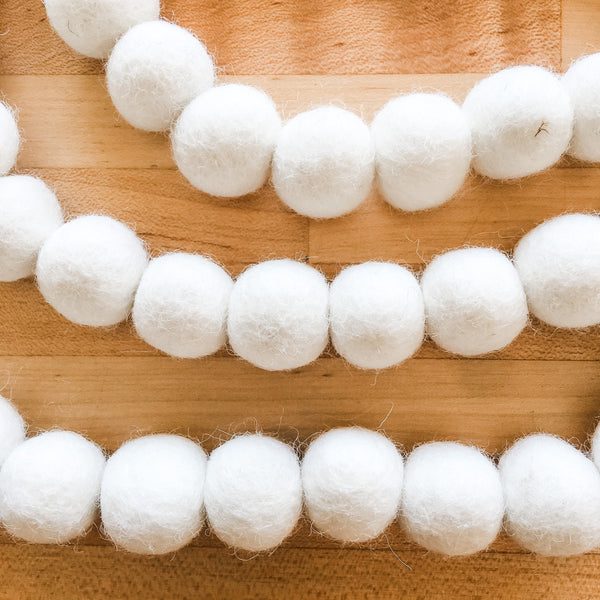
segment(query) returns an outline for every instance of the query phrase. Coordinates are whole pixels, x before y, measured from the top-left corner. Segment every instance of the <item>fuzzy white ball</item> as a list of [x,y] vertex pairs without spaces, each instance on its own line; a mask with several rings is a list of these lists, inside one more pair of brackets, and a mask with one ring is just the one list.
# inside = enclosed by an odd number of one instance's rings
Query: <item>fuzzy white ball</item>
[[160,14],[160,0],[44,0],[46,11],[50,24],[56,32],[71,48],[80,53],[93,58],[106,58],[119,37],[125,33],[128,29],[139,23],[158,19]]
[[16,120],[12,109],[4,103],[0,102],[0,176],[5,175],[13,168],[16,162],[20,144],[20,136]]
[[50,305],[69,320],[79,324],[93,326],[107,326],[115,324],[127,318],[133,302],[135,292],[147,263],[147,257],[143,244],[129,228],[114,219],[104,216],[90,215],[77,218],[65,224],[52,233],[40,250],[36,271],[37,280],[41,293]]
[[25,424],[21,416],[7,398],[0,396],[0,467],[13,450],[25,440]]
[[205,502],[208,520],[214,533],[226,544],[250,552],[268,551],[278,546],[292,533],[301,514],[302,500],[302,490],[298,457],[291,447],[270,437],[255,434],[236,437],[226,442],[211,453],[207,468],[205,491]]
[[535,66],[518,66],[502,70],[484,79],[475,85],[466,98],[463,107],[471,127],[474,155],[473,166],[480,174],[497,179],[511,179],[527,176],[543,170],[553,165],[567,149],[571,137],[573,124],[573,109],[568,95],[557,76],[543,68]]
[[213,63],[203,44],[189,31],[167,21],[150,21],[134,26],[117,42],[109,58],[106,69],[108,91],[117,110],[128,123],[135,127],[150,131],[159,131],[168,129],[186,105],[202,92],[212,86],[214,77]]
[[600,424],[598,424],[592,437],[591,442],[590,457],[593,461],[598,469],[600,470]]
[[0,281],[13,281],[33,275],[39,250],[50,234],[63,224],[62,210],[54,193],[39,179],[26,175],[12,175],[0,178]]
[[403,526],[412,539],[429,550],[452,556],[472,554],[484,550],[493,542],[500,530],[504,513],[503,491],[498,470],[492,461],[478,449],[453,442],[433,442],[415,448],[406,460],[401,514]]
[[0,519],[10,534],[32,543],[64,543],[84,534],[92,524],[96,516],[101,480],[106,459],[98,446],[75,433],[64,431],[50,431],[29,439],[18,446],[7,458],[0,471]]
[[441,205],[454,196],[462,186],[469,171],[472,153],[470,128],[462,109],[448,97],[442,94],[415,93],[399,97],[388,102],[376,116],[371,126],[375,149],[376,175],[378,186],[384,198],[394,207],[407,211],[423,210]]
[[205,257],[183,253],[172,253],[152,260],[144,272],[136,293],[132,313],[133,322],[139,336],[149,344],[172,356],[183,358],[198,358],[214,353],[224,345],[226,340],[226,318],[229,299],[233,283],[230,276],[217,264]]
[[334,279],[330,289],[330,328],[332,342],[338,353],[352,364],[364,369],[383,369],[399,363],[413,355],[417,351],[423,340],[425,322],[423,296],[417,280],[409,270],[397,264],[381,262],[367,262],[346,268]]
[[425,269],[421,282],[425,304],[428,333],[435,343],[449,352],[467,356],[479,355],[499,350],[513,341],[527,324],[528,314],[526,297],[516,270],[510,260],[500,251],[490,248],[465,248],[447,252],[436,257]]
[[586,327],[600,323],[600,216],[574,213],[553,218],[536,227],[523,237],[514,251],[514,262],[524,287],[531,312],[543,321],[557,327]]
[[108,460],[101,485],[101,512],[104,531],[116,545],[131,552],[142,554],[163,554],[175,551],[189,543],[201,529],[204,519],[203,500],[207,458],[202,448],[192,441],[182,436],[159,434],[142,437],[123,444]]
[[392,442],[380,433],[356,427],[331,430],[321,435],[310,444],[302,462],[302,481],[307,512],[315,527],[325,535],[344,542],[355,543],[368,541],[380,535],[396,517],[400,504],[403,481],[403,458]]
[[574,111],[574,123],[573,134],[568,151],[569,154],[581,160],[600,162],[600,52],[582,58],[573,63],[563,77],[562,81],[570,97]]
[[374,176],[374,150],[368,126],[355,114],[334,106],[326,106],[299,114],[285,124],[279,136],[273,159],[272,179],[276,192],[284,203],[300,214],[315,218],[329,218],[338,217],[352,211],[364,201],[370,192]]
[[499,463],[500,473],[506,499],[506,529],[523,547],[535,553],[551,556],[566,556],[590,551],[600,545],[600,474],[592,461],[567,442],[549,435],[535,434],[519,440],[503,454]]
[[269,370],[282,370],[298,368],[316,360],[326,347],[328,340],[328,310],[329,290],[327,282],[321,273],[308,265],[287,259],[262,262],[253,266],[240,275],[234,285],[230,299],[228,315],[228,335],[231,346],[238,355],[258,367]]
[[238,197],[255,191],[267,181],[277,137],[281,127],[281,121],[273,101],[262,91],[253,87],[236,84],[229,84],[215,87],[201,94],[186,107],[177,121],[171,135],[174,159],[179,169],[192,185],[205,193],[222,197]]

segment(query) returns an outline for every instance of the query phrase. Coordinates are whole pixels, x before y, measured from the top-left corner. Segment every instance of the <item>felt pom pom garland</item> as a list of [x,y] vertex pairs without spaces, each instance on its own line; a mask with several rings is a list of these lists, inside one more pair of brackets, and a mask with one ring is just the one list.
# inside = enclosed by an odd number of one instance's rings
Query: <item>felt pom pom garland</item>
[[[149,261],[143,242],[127,226],[107,216],[87,215],[65,222],[56,196],[41,180],[23,174],[0,177],[0,281],[13,281],[35,274],[41,294],[58,312],[75,323],[96,327],[115,325],[131,316],[138,335],[164,353],[183,358],[199,358],[217,351],[228,341],[235,353],[258,367],[269,370],[295,369],[315,361],[331,340],[338,353],[356,367],[377,370],[393,366],[414,355],[426,334],[443,349],[466,357],[497,351],[511,343],[527,324],[528,312],[555,327],[581,328],[600,324],[600,217],[593,214],[567,214],[548,220],[525,235],[515,248],[513,260],[492,248],[464,248],[440,254],[426,268],[419,283],[408,270],[392,263],[369,262],[344,269],[329,286],[324,277],[311,266],[290,260],[272,260],[250,267],[234,282],[220,266],[203,257],[178,252]],[[278,117],[262,92],[251,92],[249,103],[256,102],[259,109],[256,118],[279,128]],[[249,182],[256,182],[257,165],[249,160]],[[209,92],[226,94],[217,105],[226,104],[228,85]],[[230,177],[227,168],[214,180],[219,186]],[[12,126],[7,128],[7,148],[11,144]],[[17,130],[10,109],[4,113]],[[257,145],[252,156],[262,154]]]
[[[382,369],[401,363],[417,351],[426,332],[442,349],[467,357],[497,351],[512,342],[527,324],[528,312],[557,327],[586,327],[600,323],[600,217],[593,215],[563,215],[535,228],[517,245],[513,262],[496,249],[461,248],[438,256],[427,266],[419,284],[411,273],[393,263],[367,263],[344,270],[330,286],[316,269],[288,260],[268,261],[249,268],[234,282],[220,267],[206,258],[179,253],[149,261],[143,244],[128,227],[106,216],[86,215],[65,223],[54,193],[34,177],[12,175],[0,178],[0,281],[12,281],[35,274],[42,296],[65,318],[85,326],[112,326],[131,316],[139,336],[163,352],[180,358],[199,358],[215,352],[228,341],[235,353],[260,368],[271,370],[295,369],[315,361],[331,340],[338,353],[359,368]],[[576,157],[594,161],[600,154],[600,114],[593,108],[600,98],[600,79],[597,54],[579,60],[562,79],[539,67],[513,67],[482,80],[469,92],[462,108],[441,94],[412,94],[389,101],[368,128],[358,116],[332,105],[301,113],[283,125],[272,100],[260,90],[236,84],[213,87],[214,67],[205,47],[187,30],[159,19],[155,0],[137,2],[48,0],[46,6],[51,24],[67,43],[90,56],[107,56],[107,87],[119,112],[134,126],[156,132],[170,127],[175,161],[192,184],[214,195],[232,197],[258,190],[272,170],[272,182],[281,199],[296,211],[316,218],[335,217],[353,210],[368,195],[373,178],[389,203],[409,211],[440,205],[457,191],[471,166],[488,177],[513,179],[550,167],[571,146]],[[12,110],[0,103],[0,175],[13,167],[20,141]]]
[[350,363],[363,369],[385,369],[410,358],[421,346],[425,333],[442,349],[463,356],[475,356],[497,351],[509,345],[527,325],[529,312],[555,327],[581,328],[600,324],[600,215],[570,213],[548,220],[527,233],[514,249],[514,259],[493,248],[463,248],[442,253],[427,265],[419,282],[409,270],[394,263],[369,262],[344,268],[330,285],[318,269],[291,259],[271,260],[251,266],[233,282],[225,270],[208,258],[186,253],[171,253],[149,261],[144,245],[131,229],[108,216],[88,215],[64,222],[56,196],[39,180],[29,176],[10,175],[0,179],[0,281],[12,281],[35,273],[41,294],[56,311],[75,323],[95,327],[115,325],[131,316],[139,337],[166,354],[181,358],[199,358],[216,352],[227,343],[238,356],[263,369],[276,371],[300,368],[319,358],[330,340],[338,353]]
[[383,433],[356,427],[333,429],[311,440],[301,456],[294,447],[263,434],[244,434],[230,439],[207,455],[195,441],[175,434],[148,435],[126,442],[107,460],[100,447],[73,432],[53,430],[25,439],[23,421],[9,401],[0,397],[2,425],[0,432],[0,522],[13,537],[33,543],[67,543],[86,533],[100,511],[103,535],[121,549],[138,554],[156,555],[174,552],[189,543],[206,526],[227,546],[250,553],[271,552],[295,530],[303,512],[315,531],[341,543],[367,543],[381,536],[397,520],[409,538],[428,550],[449,556],[470,555],[487,549],[502,529],[527,550],[546,556],[569,556],[600,547],[600,498],[599,427],[593,437],[590,457],[554,435],[534,434],[517,441],[496,462],[476,447],[454,442],[432,442],[417,447],[405,457]]
[[[190,31],[160,19],[157,0],[45,0],[49,22],[66,43],[79,52],[97,58],[107,58],[106,75],[108,91],[120,115],[133,126],[150,131],[169,131],[175,164],[194,187],[208,194],[225,198],[238,197],[255,191],[267,181],[272,163],[272,184],[283,202],[298,213],[315,218],[335,218],[352,211],[367,197],[374,182],[390,205],[408,211],[429,209],[449,201],[461,187],[471,166],[483,176],[506,180],[528,176],[554,165],[565,152],[586,161],[600,161],[600,76],[599,55],[588,56],[575,63],[562,78],[538,66],[509,67],[480,81],[467,96],[461,108],[445,95],[416,93],[393,99],[377,114],[370,129],[358,116],[331,105],[299,114],[282,126],[272,101],[261,91],[245,85],[220,85],[214,88],[214,65],[204,46]],[[0,112],[0,134],[4,125]]]
[[[503,528],[525,549],[546,556],[570,556],[600,547],[600,428],[594,433],[590,457],[554,435],[534,434],[517,441],[495,462],[478,448],[454,442],[432,442],[415,448],[406,458],[383,433],[352,427],[327,431],[310,442],[302,458],[294,447],[259,433],[234,437],[207,455],[195,441],[176,435],[150,435],[124,443],[109,459],[98,445],[71,431],[50,431],[26,439],[24,421],[10,403],[0,397],[0,522],[12,536],[34,543],[66,543],[86,533],[100,510],[103,534],[123,550],[148,555],[174,552],[191,541],[206,524],[228,546],[255,554],[277,548],[294,530],[304,511],[317,531],[343,543],[365,543],[380,536],[397,519],[409,537],[426,549],[453,557],[484,551]],[[426,333],[444,350],[468,357],[498,350],[512,342],[527,324],[529,312],[555,327],[587,327],[600,323],[600,216],[570,213],[547,221],[524,236],[510,257],[492,248],[462,248],[439,255],[426,268],[420,280],[397,264],[370,262],[345,268],[331,284],[311,266],[287,259],[266,261],[250,267],[234,281],[221,267],[205,257],[176,253],[149,260],[145,246],[130,228],[107,216],[88,215],[65,222],[57,198],[40,179],[8,174],[15,163],[20,139],[13,111],[0,102],[0,281],[13,281],[35,274],[42,295],[57,311],[75,323],[97,327],[114,325],[131,316],[139,336],[163,352],[182,358],[197,358],[215,352],[228,341],[235,353],[264,370],[296,369],[315,360],[331,340],[339,354],[359,368],[382,369],[398,364],[416,353]],[[214,87],[215,67],[204,45],[189,31],[160,19],[157,0],[45,0],[50,23],[69,46],[89,56],[106,59],[107,88],[115,107],[129,124],[148,131],[169,131],[176,165],[193,186],[213,196],[236,197],[257,191],[269,178],[282,201],[296,212],[314,218],[334,218],[354,210],[368,196],[374,181],[389,204],[406,211],[429,209],[447,201],[460,189],[470,168],[485,176],[504,180],[525,177],[554,165],[565,152],[581,160],[600,161],[600,54],[579,59],[562,78],[534,65],[509,68],[485,78],[470,91],[461,107],[442,94],[411,94],[389,101],[369,127],[356,115],[331,105],[302,113],[283,125],[272,100],[259,89],[235,84]]]

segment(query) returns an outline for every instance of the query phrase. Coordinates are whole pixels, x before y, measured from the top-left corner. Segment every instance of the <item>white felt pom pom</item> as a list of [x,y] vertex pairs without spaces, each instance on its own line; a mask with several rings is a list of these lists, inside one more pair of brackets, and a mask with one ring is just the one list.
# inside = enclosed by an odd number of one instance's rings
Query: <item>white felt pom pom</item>
[[354,210],[370,193],[374,175],[374,150],[369,129],[365,123],[355,114],[334,106],[318,108],[298,115],[285,124],[279,136],[273,159],[272,179],[276,192],[284,203],[300,214],[315,218],[329,218],[341,216]]
[[15,448],[25,440],[25,423],[18,412],[8,400],[0,395],[0,467]]
[[600,470],[600,425],[596,425],[596,428],[592,436],[591,440],[590,457],[593,461],[598,469]]
[[115,324],[127,318],[132,305],[135,292],[148,260],[143,244],[129,228],[114,219],[104,216],[90,215],[77,218],[60,227],[46,240],[39,254],[36,271],[39,288],[47,302],[68,319],[79,324],[94,326],[106,326]]
[[543,321],[557,327],[586,327],[600,323],[600,216],[584,214],[568,214],[551,219],[533,229],[521,239],[514,252],[514,261],[526,293],[531,312]]
[[176,551],[191,541],[201,529],[204,520],[203,501],[207,458],[202,448],[190,440],[177,435],[150,435],[126,442],[107,461],[101,489],[101,512],[104,531],[116,545],[131,552],[142,554],[162,554]]
[[400,504],[403,481],[403,459],[393,443],[380,433],[356,427],[331,430],[321,435],[310,444],[302,462],[302,479],[305,502],[309,517],[317,529],[326,535],[345,542],[364,542],[379,536],[395,518]]
[[468,173],[471,160],[471,130],[462,109],[448,97],[441,94],[416,93],[399,97],[388,102],[376,116],[371,126],[375,147],[376,175],[379,188],[384,198],[394,207],[407,211],[428,209],[442,204],[450,199],[461,187]]
[[54,193],[39,179],[26,175],[13,175],[0,178],[0,281],[14,281],[34,274],[38,253],[42,245],[49,235],[63,224],[62,210]]
[[413,355],[422,344],[424,333],[424,304],[420,287],[415,277],[409,270],[396,264],[380,262],[367,262],[346,268],[335,278],[330,289],[330,322],[331,338],[337,352],[352,364],[364,369],[383,369],[399,363]]
[[293,531],[300,516],[302,504],[302,490],[298,457],[291,447],[272,438],[260,435],[243,435],[230,440],[212,452],[208,462],[205,489],[205,503],[208,519],[214,533],[225,543],[233,547],[252,552],[261,552],[275,548]]
[[568,443],[551,435],[537,434],[521,439],[505,452],[499,463],[506,504],[505,524],[508,532],[526,549],[539,554],[553,556],[564,556],[587,552],[600,545],[600,474],[592,461]]
[[158,19],[160,12],[160,0],[44,0],[47,14],[50,24],[61,38],[72,48],[80,53],[93,58],[106,58],[119,37],[125,33],[128,29],[141,22]]
[[0,101],[0,176],[5,175],[13,168],[16,162],[20,144],[20,136],[15,117],[11,108]]
[[574,111],[574,123],[573,134],[569,148],[568,153],[576,158],[587,161],[600,162],[600,52],[592,55],[584,57],[573,63],[562,79],[563,84],[569,94]]
[[231,347],[241,357],[259,367],[269,370],[281,370],[298,368],[316,360],[323,351],[328,341],[328,309],[329,291],[327,282],[321,273],[308,265],[287,259],[262,262],[253,266],[240,275],[234,285],[230,299],[228,317],[228,334]]
[[64,431],[50,431],[27,440],[16,448],[5,461],[0,472],[0,519],[10,534],[33,543],[64,543],[85,533],[92,524],[96,515],[102,474],[105,463],[104,455],[98,446],[75,433]]
[[229,298],[233,284],[230,276],[219,266],[205,257],[183,253],[172,253],[152,260],[144,272],[136,293],[132,313],[133,322],[137,332],[147,343],[173,356],[184,358],[197,358],[214,353],[226,343],[226,317]]
[[215,87],[201,94],[186,107],[180,116],[171,134],[171,140],[175,162],[182,173],[193,186],[208,194],[223,197],[237,197],[257,191],[267,180],[278,133],[281,128],[281,121],[273,101],[262,91],[253,87],[236,84],[229,84]]
[[590,456],[593,461],[598,469],[600,470],[600,424],[598,424],[592,437],[591,442],[591,447]]
[[134,26],[116,44],[107,63],[106,74],[109,93],[116,108],[125,120],[135,127],[150,131],[159,131],[168,129],[184,107],[199,94],[212,86],[214,75],[213,63],[203,44],[189,31],[166,21],[150,21]]
[[513,341],[527,324],[528,314],[526,297],[516,271],[510,260],[500,251],[490,248],[465,248],[447,252],[436,257],[425,269],[421,282],[425,304],[428,333],[435,343],[447,351],[466,356],[483,354],[499,350]]
[[476,448],[452,442],[433,442],[417,447],[406,460],[401,514],[404,527],[412,539],[429,550],[452,556],[472,554],[483,550],[494,541],[500,530],[504,513],[503,491],[498,471],[493,462]]
[[543,68],[535,66],[519,66],[502,70],[484,79],[474,86],[465,100],[463,107],[471,127],[474,155],[473,166],[480,174],[497,179],[509,179],[527,176],[543,170],[553,165],[567,149],[572,132],[573,120],[573,109],[569,98],[558,77]]

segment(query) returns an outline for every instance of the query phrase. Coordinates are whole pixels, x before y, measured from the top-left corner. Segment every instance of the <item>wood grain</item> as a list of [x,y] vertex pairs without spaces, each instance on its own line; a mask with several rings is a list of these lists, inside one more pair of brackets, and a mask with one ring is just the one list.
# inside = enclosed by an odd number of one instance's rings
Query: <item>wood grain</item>
[[569,0],[563,1],[562,22],[562,69],[566,70],[572,61],[584,55],[600,51],[600,21],[596,15],[598,8],[593,0]]
[[[163,0],[162,15],[188,28],[200,37],[215,56],[221,70],[228,74],[265,74],[416,73],[460,72],[497,69],[521,62],[533,62],[558,67],[560,63],[560,0],[454,0],[450,3],[425,0],[402,2],[395,0],[314,0],[306,1],[256,0],[249,2],[242,0]],[[0,59],[5,73],[39,74],[96,73],[102,69],[99,62],[74,55],[48,27],[42,3],[36,0],[3,0],[0,15],[0,33],[9,32],[0,46]]]
[[[282,548],[268,559],[240,561],[221,548],[188,547],[172,557],[151,558],[119,554],[109,547],[61,548],[45,547],[38,549],[36,562],[31,561],[31,548],[14,544],[6,546],[3,558],[13,566],[3,580],[3,589],[18,591],[10,594],[0,591],[0,598],[84,598],[91,599],[119,598],[123,600],[143,597],[147,599],[182,598],[259,598],[267,600],[285,598],[412,598],[432,600],[439,598],[509,600],[516,598],[558,598],[565,600],[597,597],[597,573],[600,562],[600,555],[589,555],[574,559],[546,559],[518,553],[489,553],[470,558],[443,561],[418,549],[405,550],[400,556],[413,570],[403,566],[388,549],[379,550]],[[73,582],[84,582],[86,592],[74,588]]]
[[[260,429],[303,447],[315,433],[330,427],[354,424],[383,429],[406,450],[429,439],[462,439],[499,454],[513,439],[532,431],[550,431],[584,448],[600,412],[600,327],[585,331],[560,331],[533,321],[516,342],[503,351],[481,359],[456,359],[427,343],[412,361],[379,374],[352,369],[329,350],[314,364],[290,373],[265,373],[233,357],[227,349],[203,361],[178,361],[163,356],[134,337],[130,323],[107,329],[80,328],[66,321],[43,302],[32,281],[0,285],[0,390],[15,401],[35,432],[57,426],[83,432],[112,451],[133,435],[169,430],[198,438],[208,450],[236,432]],[[18,164],[19,171],[39,175],[55,188],[69,216],[95,211],[110,214],[135,227],[153,254],[179,249],[210,254],[235,275],[253,262],[283,255],[307,260],[332,278],[344,264],[378,258],[400,261],[418,270],[435,254],[456,245],[491,245],[509,252],[523,232],[552,215],[575,210],[600,210],[600,168],[564,160],[558,167],[515,184],[496,184],[472,176],[458,197],[442,209],[410,216],[390,209],[375,193],[357,213],[335,221],[311,222],[285,209],[268,186],[251,196],[234,201],[215,200],[191,188],[173,166],[167,137],[133,130],[116,115],[106,93],[101,63],[74,55],[49,29],[41,1],[3,0],[0,5],[0,92],[17,107],[25,142]],[[391,97],[404,91],[440,89],[458,100],[490,69],[527,61],[564,69],[575,57],[600,48],[600,4],[594,0],[456,0],[452,2],[377,0],[317,0],[310,2],[283,0],[165,0],[164,14],[193,29],[217,55],[223,81],[241,81],[262,87],[272,95],[285,118],[330,100],[369,118]],[[600,597],[600,553],[567,559],[531,557],[503,535],[488,552],[471,558],[447,560],[428,553],[406,540],[396,524],[385,537],[359,548],[344,548],[313,533],[305,522],[271,557],[236,556],[207,531],[174,556],[150,559],[117,552],[96,529],[72,547],[28,546],[0,534],[0,598],[406,598],[507,599]],[[389,547],[413,569],[403,567]]]
[[413,360],[380,374],[348,368],[340,359],[323,357],[313,364],[290,373],[268,373],[232,357],[213,357],[200,361],[176,360],[164,357],[3,357],[0,378],[5,394],[14,398],[33,429],[71,428],[84,433],[112,451],[131,436],[156,431],[185,433],[199,439],[209,448],[236,432],[263,430],[277,434],[281,439],[303,443],[317,432],[330,427],[357,424],[374,429],[381,428],[405,449],[428,439],[457,439],[477,444],[496,454],[514,439],[529,432],[547,431],[584,444],[596,421],[600,391],[600,372],[595,361],[432,360]]

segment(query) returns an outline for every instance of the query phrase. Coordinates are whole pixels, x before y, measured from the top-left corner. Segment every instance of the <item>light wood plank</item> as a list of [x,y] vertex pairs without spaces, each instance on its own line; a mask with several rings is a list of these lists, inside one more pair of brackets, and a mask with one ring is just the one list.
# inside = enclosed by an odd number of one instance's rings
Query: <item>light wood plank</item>
[[571,62],[581,56],[600,51],[600,3],[594,0],[562,0],[562,70],[567,70]]
[[44,169],[26,171],[41,178],[54,188],[68,218],[88,213],[108,214],[128,224],[145,240],[151,253],[161,253],[178,250],[207,254],[237,274],[244,266],[272,257],[289,257],[303,259],[308,253],[308,220],[294,213],[277,200],[273,190],[266,188],[261,192],[241,199],[217,199],[201,193],[191,187],[176,170],[89,169]]
[[434,210],[416,213],[407,213],[395,210],[387,205],[373,192],[369,200],[356,211],[342,218],[326,221],[312,221],[310,231],[310,258],[317,263],[353,263],[376,259],[382,260],[400,260],[410,263],[420,263],[447,249],[463,246],[491,246],[510,252],[520,238],[537,224],[553,216],[567,212],[596,211],[600,209],[598,190],[600,183],[600,170],[596,168],[563,168],[554,169],[514,183],[501,183],[472,178],[463,191],[451,202]]
[[[25,141],[17,166],[22,169],[44,167],[67,168],[174,168],[167,136],[135,130],[119,117],[110,100],[102,77],[93,75],[59,75],[55,76],[35,75],[1,75],[0,88],[7,101],[19,109],[19,122]],[[223,77],[223,82],[235,81],[259,86],[272,96],[284,118],[288,118],[301,111],[320,104],[334,103],[348,107],[369,119],[391,98],[401,92],[413,90],[441,90],[458,99],[462,98],[482,74],[441,75],[354,75],[332,76],[299,75]]]
[[597,418],[600,389],[600,372],[596,361],[566,361],[414,360],[380,374],[349,368],[337,359],[321,358],[315,364],[289,373],[269,373],[230,358],[210,358],[203,361],[184,361],[158,357],[31,357],[27,358],[7,357],[0,359],[1,392],[14,401],[34,430],[58,427],[82,432],[112,451],[133,435],[171,430],[198,438],[209,448],[238,431],[264,430],[285,440],[303,442],[317,432],[336,426],[359,425],[370,428],[382,428],[391,438],[407,449],[418,443],[436,439],[456,439],[481,445],[491,452],[501,452],[512,439],[531,432],[548,431],[584,444]]
[[[95,75],[0,75],[0,91],[5,101],[17,108],[23,143],[17,165],[18,169],[55,168],[174,169],[168,136],[164,134],[143,132],[128,125],[118,114],[111,103],[102,77]],[[223,76],[223,83],[238,82],[259,87],[271,95],[284,119],[290,118],[300,112],[324,104],[335,104],[356,112],[369,122],[388,100],[400,94],[417,91],[428,92],[444,92],[460,103],[475,83],[484,77],[483,73],[425,75],[415,74],[317,76],[313,75]]]
[[[345,0],[313,0],[309,3],[274,0],[235,1],[205,0],[196,3],[185,0],[165,0],[162,4],[162,16],[193,30],[208,47],[220,69],[228,73],[311,73],[315,74],[420,72],[457,72],[494,69],[524,61],[537,62],[558,66],[560,59],[560,0],[514,0],[500,3],[496,0],[454,0],[452,4],[422,1],[399,3],[395,0]],[[0,15],[0,32],[5,34],[0,45],[0,64],[6,73],[51,74],[100,72],[101,63],[77,55],[68,48],[49,27],[42,3],[37,1],[3,0]]]
[[447,560],[418,550],[401,551],[400,556],[413,570],[407,570],[389,550],[370,551],[343,549],[311,550],[282,548],[270,556],[242,562],[225,549],[189,547],[172,556],[150,558],[119,553],[109,547],[87,547],[82,551],[66,547],[31,547],[12,545],[1,548],[4,560],[0,564],[2,583],[1,598],[80,598],[84,589],[87,600],[111,598],[127,599],[142,597],[146,599],[200,597],[208,600],[218,598],[254,599],[309,598],[399,598],[432,600],[436,598],[511,600],[531,598],[559,598],[563,600],[597,597],[597,572],[600,565],[600,555],[595,554],[569,559],[549,559],[529,555],[485,553],[471,558]]

